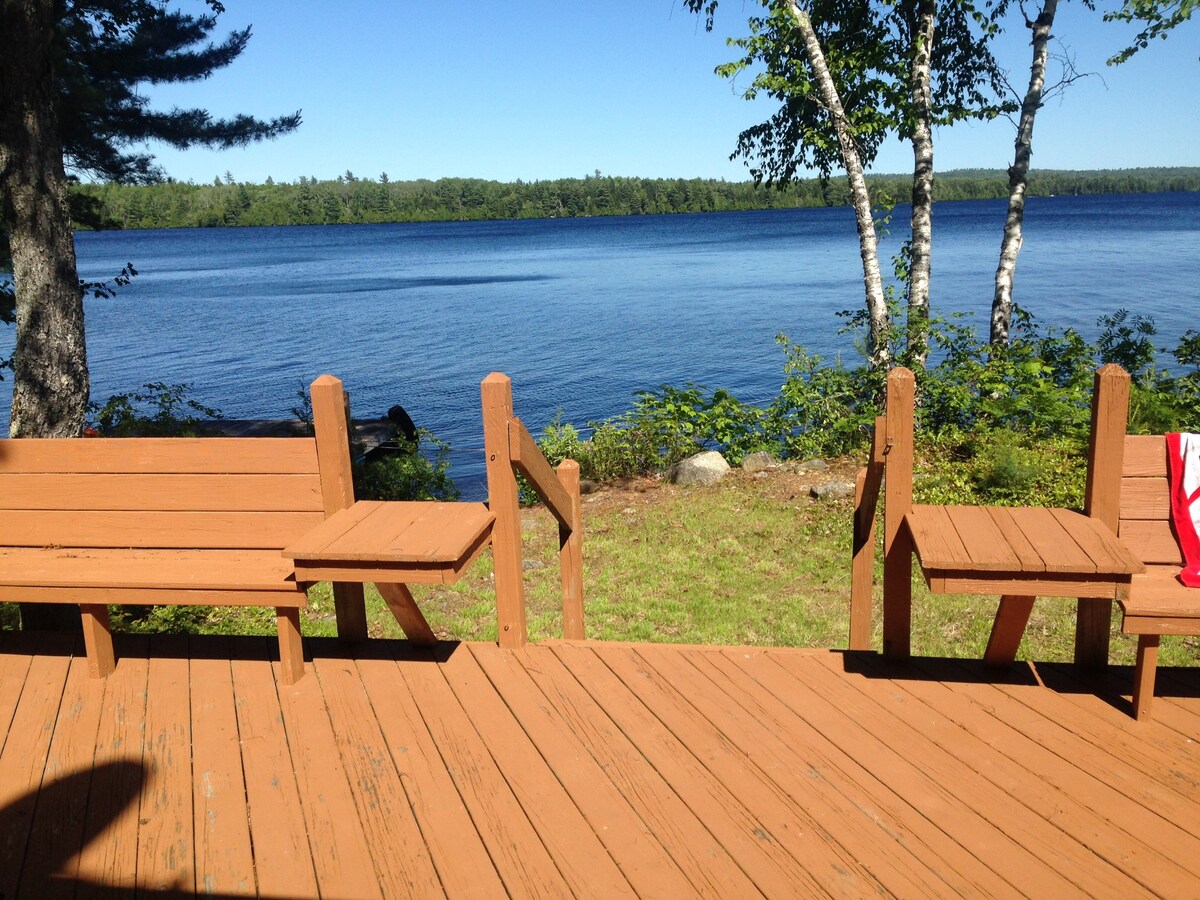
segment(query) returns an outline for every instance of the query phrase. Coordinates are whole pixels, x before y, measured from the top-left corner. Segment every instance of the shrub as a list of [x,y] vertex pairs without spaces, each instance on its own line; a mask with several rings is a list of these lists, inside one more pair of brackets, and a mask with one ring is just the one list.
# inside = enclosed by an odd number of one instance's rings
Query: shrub
[[[420,430],[417,442],[407,444],[401,440],[399,451],[394,455],[355,464],[353,468],[355,495],[358,499],[400,501],[455,501],[461,496],[449,475],[449,445],[439,440],[426,430]],[[431,448],[423,452],[421,445],[427,441]]]
[[220,414],[218,410],[204,405],[188,397],[190,386],[186,384],[169,384],[151,381],[135,392],[112,395],[102,406],[94,403],[89,404],[89,430],[104,436],[122,437],[141,436],[196,436],[201,422],[217,418]]

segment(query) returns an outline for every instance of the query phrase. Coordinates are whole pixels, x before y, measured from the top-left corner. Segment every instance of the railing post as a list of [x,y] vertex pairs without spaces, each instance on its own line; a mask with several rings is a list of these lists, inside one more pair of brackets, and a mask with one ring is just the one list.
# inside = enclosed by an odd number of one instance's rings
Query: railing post
[[513,416],[511,379],[501,373],[493,372],[482,381],[481,391],[489,505],[495,520],[492,533],[492,543],[497,604],[499,646],[511,649],[524,646],[527,641],[527,631],[522,560],[522,540],[517,481],[513,470],[509,433],[509,421]]
[[[349,401],[341,380],[327,374],[317,378],[311,385],[312,410],[324,511],[326,518],[355,502],[350,455]],[[364,589],[362,583],[333,583],[333,587],[338,635],[347,640],[366,640],[367,634]]]
[[856,476],[853,532],[849,643],[849,650],[869,650],[871,646],[871,628],[875,558],[875,523],[879,490],[882,477],[884,436],[886,429],[886,418],[882,416],[876,418],[868,464]]
[[[1085,514],[1102,522],[1117,535],[1119,524],[1121,483],[1130,391],[1130,378],[1122,368],[1114,363],[1099,368],[1095,374],[1084,510]],[[1092,668],[1101,668],[1107,665],[1110,640],[1112,601],[1099,599],[1078,599],[1074,658],[1077,664]]]
[[915,380],[912,372],[899,366],[890,372],[887,380],[885,466],[885,542],[883,650],[885,656],[892,659],[906,659],[910,654],[912,587],[912,541],[903,520],[912,505],[913,431]]
[[559,526],[564,638],[581,640],[585,637],[584,618],[582,556],[582,513],[580,491],[580,466],[575,460],[566,459],[557,468],[557,477],[571,498],[571,517],[574,527]]

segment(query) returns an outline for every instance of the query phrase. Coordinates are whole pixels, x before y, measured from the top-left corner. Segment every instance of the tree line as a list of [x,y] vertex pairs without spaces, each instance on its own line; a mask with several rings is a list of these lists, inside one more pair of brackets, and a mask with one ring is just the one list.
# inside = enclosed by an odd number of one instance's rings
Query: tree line
[[[404,181],[363,178],[348,172],[333,179],[302,177],[293,183],[268,182],[259,184],[236,181],[231,173],[205,184],[171,181],[145,185],[109,183],[76,184],[72,189],[77,201],[109,228],[143,228],[352,224],[688,213],[849,205],[849,189],[842,179],[796,179],[782,188],[712,179],[664,179],[594,175],[582,178],[505,182],[468,178]],[[1044,196],[1200,190],[1200,168],[1180,167],[1093,171],[1043,170],[1030,176],[1029,194]],[[934,198],[940,200],[997,199],[1008,197],[1007,174],[1001,170],[967,169],[939,173],[933,183]],[[876,204],[885,206],[906,194],[909,176],[876,175],[866,178]]]

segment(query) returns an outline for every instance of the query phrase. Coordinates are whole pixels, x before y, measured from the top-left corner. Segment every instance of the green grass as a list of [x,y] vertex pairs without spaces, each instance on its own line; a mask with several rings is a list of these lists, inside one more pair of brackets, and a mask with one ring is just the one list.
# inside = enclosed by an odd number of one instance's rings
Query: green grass
[[[758,479],[736,471],[718,485],[705,488],[680,488],[648,480],[584,497],[585,625],[591,639],[709,644],[843,647],[847,645],[851,501],[818,502],[808,497],[810,477],[778,473]],[[981,658],[997,604],[996,597],[932,596],[915,573],[912,646],[915,655]],[[419,604],[439,637],[467,640],[496,640],[495,596],[490,554],[485,552],[459,583],[449,586],[413,586]],[[531,640],[562,636],[556,521],[541,507],[523,511],[525,578]],[[118,628],[142,631],[169,630],[227,633],[274,634],[274,610],[220,608],[209,610],[161,607],[146,621],[119,620]],[[1041,661],[1070,661],[1073,650],[1075,601],[1043,597],[1036,605],[1018,656]],[[310,593],[310,608],[302,612],[306,635],[335,635],[336,627],[329,585],[320,585]],[[1200,638],[1164,638],[1160,658],[1163,665],[1200,665]],[[372,586],[367,593],[370,635],[401,638],[402,632]],[[1119,609],[1113,620],[1112,661],[1131,665],[1136,641],[1119,633]],[[874,646],[881,646],[880,576],[876,574]],[[851,477],[853,463],[846,461],[820,477]],[[15,607],[0,611],[0,624],[16,627]]]

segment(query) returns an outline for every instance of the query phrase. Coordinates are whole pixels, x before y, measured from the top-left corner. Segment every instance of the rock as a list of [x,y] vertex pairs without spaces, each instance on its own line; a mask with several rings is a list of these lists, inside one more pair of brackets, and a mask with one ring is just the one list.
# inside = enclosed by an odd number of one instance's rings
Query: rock
[[536,559],[523,559],[522,566],[524,570],[538,570],[543,569],[547,566],[544,561]]
[[853,496],[855,488],[854,482],[838,481],[829,481],[812,487],[810,492],[813,497],[820,500],[827,500],[840,499]]
[[780,464],[778,459],[768,452],[755,452],[746,456],[742,463],[742,467],[745,472],[756,473],[764,470],[778,467]]
[[580,479],[580,491],[581,495],[588,495],[596,492],[601,488],[597,482],[587,479]]
[[795,473],[814,472],[827,470],[829,467],[825,460],[818,458],[806,460],[793,463],[790,470]]
[[672,482],[681,486],[698,485],[709,485],[719,481],[731,470],[729,464],[718,451],[706,451],[694,455],[680,462],[672,472]]

